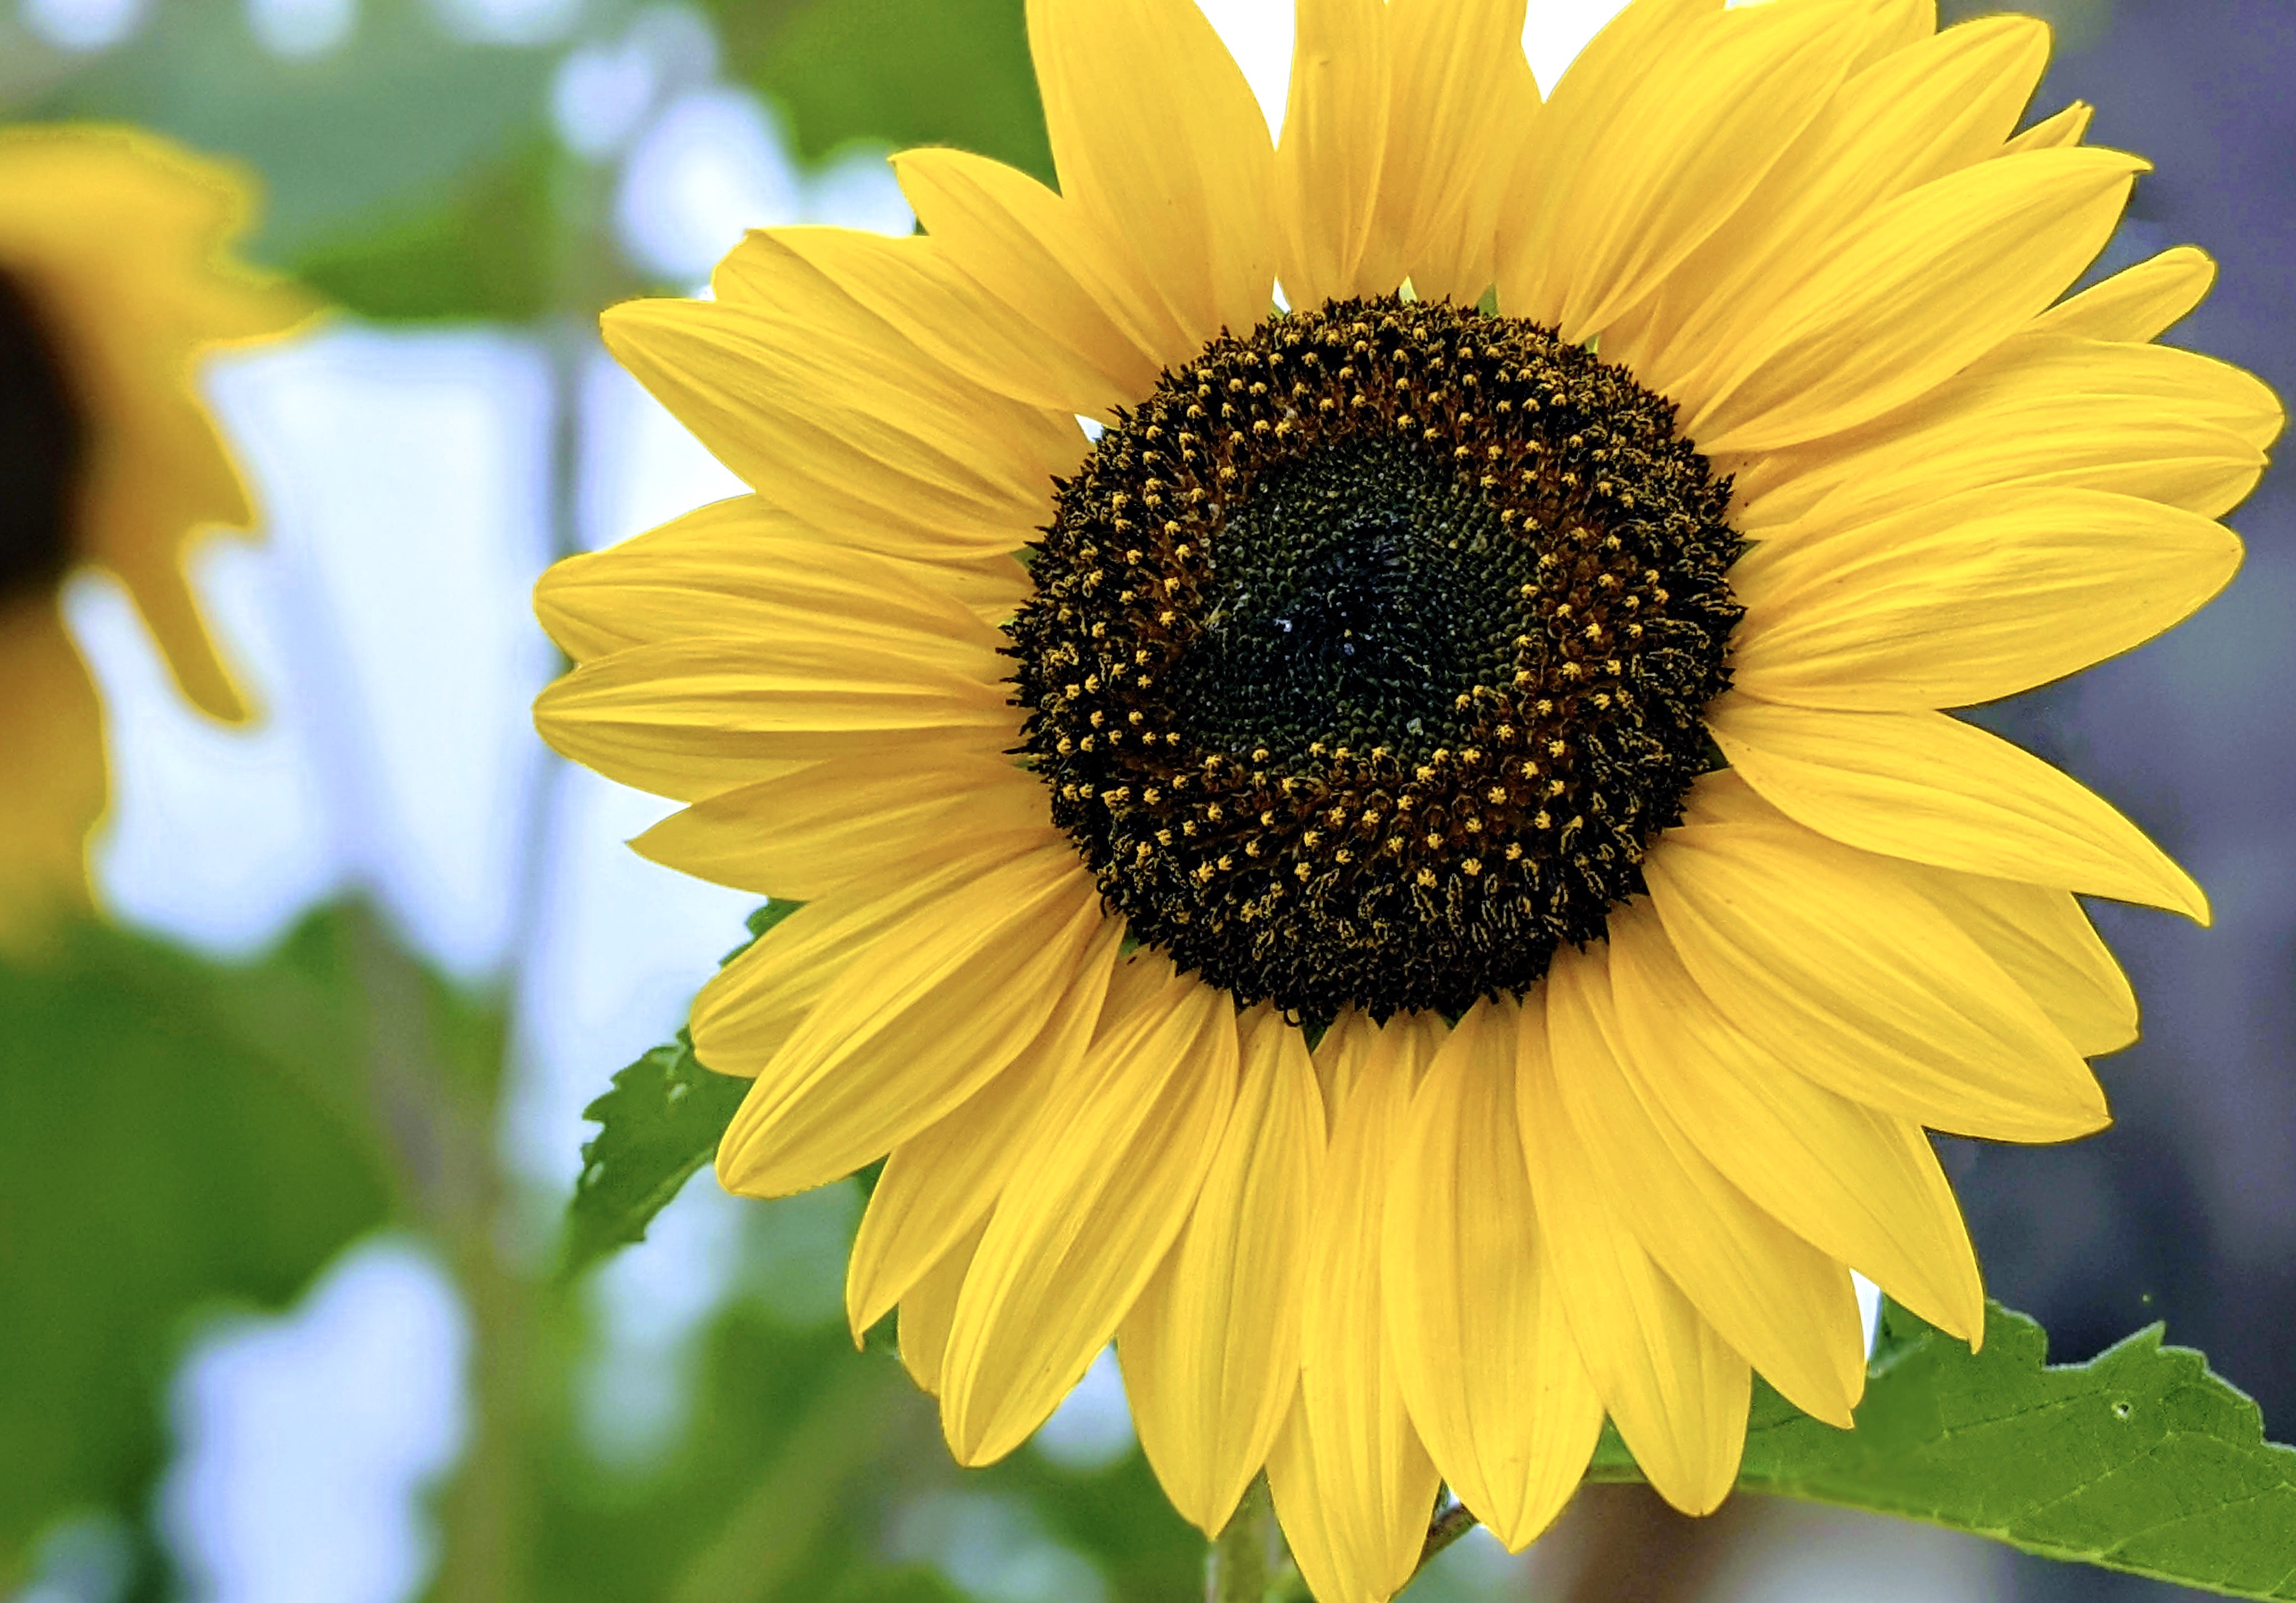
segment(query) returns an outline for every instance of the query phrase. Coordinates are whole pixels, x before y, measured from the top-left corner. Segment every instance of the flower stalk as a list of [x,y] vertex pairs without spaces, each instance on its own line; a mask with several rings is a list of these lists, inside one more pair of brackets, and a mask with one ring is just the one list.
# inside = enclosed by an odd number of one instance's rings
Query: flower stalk
[[1253,1481],[1226,1526],[1212,1546],[1208,1558],[1206,1603],[1275,1603],[1284,1595],[1278,1585],[1293,1572],[1264,1476]]

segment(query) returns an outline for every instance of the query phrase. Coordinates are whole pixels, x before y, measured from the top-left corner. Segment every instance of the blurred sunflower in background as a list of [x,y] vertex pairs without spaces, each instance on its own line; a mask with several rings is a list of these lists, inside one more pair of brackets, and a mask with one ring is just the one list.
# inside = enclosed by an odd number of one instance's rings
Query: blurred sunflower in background
[[123,581],[186,699],[217,719],[242,721],[250,711],[209,636],[183,566],[186,542],[207,525],[250,528],[254,514],[241,476],[196,389],[196,362],[209,350],[282,334],[309,316],[310,301],[232,258],[228,249],[251,220],[252,185],[239,171],[139,131],[102,125],[0,129],[0,950],[33,948],[59,912],[89,905],[86,846],[108,798],[102,706],[61,614],[61,588],[78,568],[98,567]]
[[2078,1137],[2108,1119],[2086,1061],[2136,1038],[2136,1001],[2074,892],[2208,914],[2199,887],[2113,809],[2051,767],[1943,711],[2014,694],[2137,645],[2205,603],[2240,561],[2221,518],[2256,482],[2283,411],[2254,378],[2152,340],[2207,290],[2208,258],[2177,249],[2072,297],[2145,164],[2082,144],[2084,107],[2014,132],[2049,53],[2043,23],[2000,16],[1938,32],[1928,0],[1636,0],[1590,44],[1544,103],[1521,53],[1522,0],[1302,0],[1282,143],[1190,0],[1031,0],[1028,24],[1062,189],[947,149],[896,158],[922,236],[767,229],[720,264],[711,300],[632,303],[605,320],[617,356],[757,492],[550,572],[537,607],[578,667],[538,704],[545,737],[604,774],[689,804],[636,844],[701,878],[807,903],[708,986],[692,1015],[700,1058],[756,1082],[718,1152],[726,1186],[765,1197],[820,1185],[886,1157],[849,1265],[856,1332],[899,1306],[901,1351],[966,1463],[1022,1443],[1114,1337],[1145,1452],[1180,1511],[1216,1533],[1263,1466],[1299,1565],[1324,1603],[1387,1597],[1411,1576],[1440,1481],[1512,1548],[1535,1538],[1578,1484],[1606,1414],[1670,1502],[1711,1510],[1735,1479],[1753,1370],[1810,1415],[1847,1427],[1866,1377],[1852,1269],[1952,1334],[1982,1336],[1979,1270],[1924,1128],[2022,1142]]

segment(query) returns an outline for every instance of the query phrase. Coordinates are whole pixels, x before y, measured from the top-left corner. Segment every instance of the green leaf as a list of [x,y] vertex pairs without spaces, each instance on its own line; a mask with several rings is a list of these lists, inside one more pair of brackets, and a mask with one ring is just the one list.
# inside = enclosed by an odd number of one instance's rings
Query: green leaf
[[1023,0],[710,0],[733,70],[785,109],[800,156],[816,161],[857,141],[893,146],[947,144],[993,157],[1050,181],[1053,166],[1026,39]]
[[[576,1276],[619,1247],[643,1240],[649,1223],[677,1194],[689,1177],[709,1160],[751,1083],[708,1070],[695,1059],[688,1033],[681,1028],[675,1041],[652,1049],[612,1077],[611,1089],[587,1105],[583,1115],[601,1129],[581,1149],[585,1165],[570,1204],[563,1274]],[[750,915],[750,938],[722,960],[728,963],[802,904],[778,900]]]
[[[1839,1431],[1802,1415],[1758,1383],[1740,1487],[1906,1517],[1995,1539],[2028,1551],[2251,1599],[2296,1599],[2296,1450],[2266,1441],[2257,1404],[2210,1369],[2200,1352],[2162,1345],[2161,1326],[2137,1332],[2085,1364],[2046,1366],[2045,1332],[2030,1318],[1992,1304],[1982,1352],[1977,1354],[1890,1304],[1854,1432]],[[1607,1429],[1588,1477],[1598,1481],[1639,1478],[1625,1446]]]
[[144,1506],[165,1452],[160,1397],[193,1315],[218,1302],[282,1306],[349,1240],[385,1221],[392,1195],[364,1084],[366,1017],[339,912],[316,914],[277,951],[251,966],[220,968],[143,937],[97,926],[72,930],[52,958],[33,968],[0,967],[0,1587],[7,1586],[12,1557],[53,1515],[90,1504],[132,1515]]

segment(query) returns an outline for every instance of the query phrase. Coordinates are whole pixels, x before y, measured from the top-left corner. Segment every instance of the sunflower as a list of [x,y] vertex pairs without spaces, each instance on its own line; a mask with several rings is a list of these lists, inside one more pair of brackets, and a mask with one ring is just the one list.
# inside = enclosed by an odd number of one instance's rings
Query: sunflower
[[60,910],[89,904],[86,844],[107,806],[102,706],[64,626],[58,601],[62,584],[81,566],[101,568],[123,581],[184,694],[205,713],[232,722],[248,716],[242,698],[209,638],[182,565],[186,539],[208,524],[249,527],[253,516],[243,484],[194,387],[196,360],[207,350],[279,333],[306,318],[307,301],[234,262],[226,252],[250,217],[251,188],[241,173],[135,130],[93,125],[0,129],[0,947],[29,950]]
[[1670,1502],[1710,1511],[1734,1480],[1754,1370],[1811,1416],[1847,1427],[1865,1378],[1853,1268],[1945,1330],[1980,1338],[1980,1272],[1925,1131],[2053,1142],[2102,1127],[2106,1105],[2085,1060],[2136,1038],[2136,1002],[2074,892],[2207,913],[2197,886],[2113,809],[2048,765],[1945,711],[2019,692],[2136,645],[2202,606],[2240,560],[2220,518],[2257,480],[2283,413],[2253,378],[2152,340],[2207,290],[2210,261],[2183,248],[2062,299],[2112,233],[2143,161],[2081,144],[2082,106],[2014,132],[2048,54],[2044,24],[2003,16],[1939,31],[1927,0],[1636,0],[1542,100],[1520,49],[1523,0],[1302,0],[1281,143],[1191,0],[1031,0],[1028,23],[1061,189],[950,149],[894,159],[924,232],[899,240],[811,227],[756,232],[719,266],[712,300],[627,304],[603,323],[616,356],[756,491],[549,573],[537,609],[578,667],[541,699],[539,725],[563,753],[686,806],[635,843],[650,858],[804,906],[702,990],[691,1019],[700,1057],[754,1083],[718,1155],[726,1187],[774,1197],[884,1163],[851,1256],[848,1307],[857,1333],[898,1305],[900,1350],[967,1464],[1021,1444],[1113,1337],[1144,1451],[1178,1510],[1213,1533],[1263,1467],[1299,1564],[1324,1603],[1386,1597],[1409,1578],[1441,1482],[1511,1547],[1531,1541],[1578,1483],[1606,1415]]

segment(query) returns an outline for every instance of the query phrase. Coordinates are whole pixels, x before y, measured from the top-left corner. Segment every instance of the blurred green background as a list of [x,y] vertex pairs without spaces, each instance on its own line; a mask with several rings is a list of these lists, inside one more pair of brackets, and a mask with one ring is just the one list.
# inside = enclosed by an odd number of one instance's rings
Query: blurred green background
[[[1052,176],[1016,0],[12,0],[0,13],[0,99],[12,118],[130,119],[250,165],[267,196],[249,253],[312,284],[342,309],[310,340],[217,364],[208,388],[268,511],[268,544],[204,549],[195,570],[230,650],[270,709],[259,732],[227,734],[175,705],[117,590],[84,578],[68,602],[109,705],[118,804],[97,863],[112,922],[76,931],[52,964],[0,971],[0,1596],[16,1603],[626,1599],[1144,1603],[1200,1594],[1204,1546],[1155,1492],[1105,1362],[1036,1443],[990,1471],[958,1473],[891,1353],[852,1348],[839,1300],[858,1183],[771,1205],[734,1204],[703,1175],[636,1247],[570,1283],[556,1273],[586,1101],[677,1022],[684,999],[740,933],[744,900],[675,879],[621,852],[652,805],[560,766],[531,740],[523,707],[556,665],[527,617],[524,591],[551,556],[615,540],[735,487],[603,358],[594,316],[618,298],[692,288],[746,225],[817,219],[905,233],[911,222],[881,158],[911,143],[955,143]],[[2276,487],[2237,520],[2259,555],[2210,620],[2097,677],[1999,710],[1999,724],[2120,798],[2218,894],[2225,917],[2209,936],[2114,913],[2153,1025],[2148,1044],[2105,1068],[2124,1127],[2068,1154],[1951,1153],[1997,1294],[2043,1316],[2073,1357],[2161,1314],[2284,1421],[2296,1395],[2284,1334],[2296,1306],[2288,960],[2296,928],[2284,799],[2296,772]],[[2096,136],[2161,159],[2111,261],[2195,237],[2224,256],[2226,286],[2188,337],[2288,388],[2290,18],[2273,4],[2057,1],[2063,57],[2038,109],[2084,94],[2104,103]],[[2046,1566],[1941,1533],[1747,1500],[1693,1527],[1635,1489],[1603,1488],[1521,1560],[1476,1537],[1451,1550],[1410,1595],[1437,1599],[2168,1598],[2168,1588]],[[1206,2],[1278,113],[1291,9],[1280,0]],[[1611,7],[1534,0],[1530,49],[1545,81]]]

